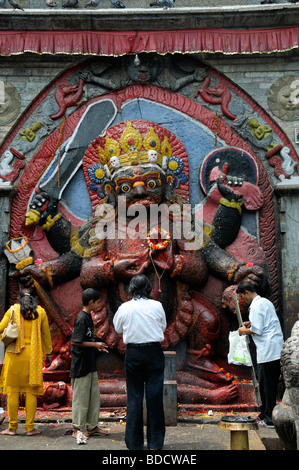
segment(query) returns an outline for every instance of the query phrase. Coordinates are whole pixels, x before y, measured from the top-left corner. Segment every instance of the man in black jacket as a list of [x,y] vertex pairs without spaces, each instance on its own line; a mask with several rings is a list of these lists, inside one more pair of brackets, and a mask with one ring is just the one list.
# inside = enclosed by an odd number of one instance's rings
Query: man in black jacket
[[[73,392],[72,409],[73,436],[77,438],[78,429],[82,432],[82,439],[85,444],[89,435],[103,434],[107,434],[104,429],[99,428],[98,424],[100,408],[100,392],[96,364],[96,355],[97,351],[103,351],[108,352],[107,347],[105,343],[95,341],[94,336],[94,326],[91,314],[98,306],[100,299],[100,293],[90,287],[83,292],[82,301],[83,306],[75,320],[71,342],[72,346],[71,353],[71,366],[70,373]],[[87,435],[83,432],[86,430]]]

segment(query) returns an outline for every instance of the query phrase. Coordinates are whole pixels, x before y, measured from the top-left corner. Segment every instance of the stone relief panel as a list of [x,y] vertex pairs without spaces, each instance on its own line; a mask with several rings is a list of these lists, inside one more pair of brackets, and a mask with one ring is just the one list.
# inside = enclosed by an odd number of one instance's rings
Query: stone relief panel
[[[266,113],[240,89],[208,65],[186,57],[160,57],[152,54],[131,57],[90,60],[67,71],[44,90],[0,148],[2,164],[10,151],[10,164],[24,163],[16,176],[2,175],[15,184],[18,193],[12,199],[10,251],[15,251],[14,244],[20,239],[32,248],[30,255],[10,264],[9,301],[16,299],[19,290],[33,282],[50,318],[55,355],[53,362],[44,373],[47,381],[67,380],[70,356],[70,338],[73,322],[79,307],[83,288],[93,284],[103,292],[103,303],[95,315],[97,335],[109,344],[112,353],[99,364],[99,371],[106,382],[106,403],[124,403],[125,397],[119,392],[123,379],[123,345],[113,330],[111,321],[117,302],[125,299],[128,279],[141,270],[149,274],[154,285],[154,295],[162,299],[168,312],[168,327],[164,348],[175,348],[178,356],[178,387],[181,403],[239,403],[245,400],[243,385],[234,381],[235,369],[226,362],[228,333],[235,321],[232,296],[240,279],[250,276],[265,290],[279,309],[273,190],[273,181],[290,178],[297,173],[297,155],[287,138]],[[95,221],[105,204],[115,209],[121,195],[136,205],[136,187],[139,192],[138,201],[145,208],[158,201],[189,208],[192,221],[202,220],[204,232],[202,243],[192,255],[173,238],[173,229],[169,228],[171,243],[162,244],[160,251],[150,252],[152,239],[147,233],[142,239],[116,240],[110,241],[95,237]],[[124,226],[132,228],[127,218]]]

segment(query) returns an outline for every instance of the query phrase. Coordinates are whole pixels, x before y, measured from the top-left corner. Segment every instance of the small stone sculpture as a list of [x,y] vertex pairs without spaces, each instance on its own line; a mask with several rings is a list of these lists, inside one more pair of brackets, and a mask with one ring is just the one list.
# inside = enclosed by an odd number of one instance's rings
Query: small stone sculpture
[[285,391],[282,399],[282,403],[277,405],[274,409],[272,417],[277,433],[282,441],[283,447],[287,450],[298,450],[299,446],[299,321],[297,321],[292,328],[291,335],[284,343],[281,356],[281,366],[283,379],[285,386]]

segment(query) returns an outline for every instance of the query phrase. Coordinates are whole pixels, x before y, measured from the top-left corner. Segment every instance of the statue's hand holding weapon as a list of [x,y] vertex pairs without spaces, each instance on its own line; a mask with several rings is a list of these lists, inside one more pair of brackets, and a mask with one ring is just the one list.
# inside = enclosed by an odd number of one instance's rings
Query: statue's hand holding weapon
[[47,222],[47,220],[52,219],[57,216],[58,210],[58,200],[44,192],[39,192],[41,193],[37,193],[34,199],[31,203],[29,207],[29,212],[26,213],[25,218],[25,222],[26,226],[36,225],[40,224],[41,225]]
[[253,265],[252,263],[248,263],[248,264],[240,266],[236,271],[233,277],[233,281],[236,285],[237,284],[242,281],[248,281],[252,283],[256,287],[258,287],[262,285],[265,274],[264,270],[261,266],[257,265]]

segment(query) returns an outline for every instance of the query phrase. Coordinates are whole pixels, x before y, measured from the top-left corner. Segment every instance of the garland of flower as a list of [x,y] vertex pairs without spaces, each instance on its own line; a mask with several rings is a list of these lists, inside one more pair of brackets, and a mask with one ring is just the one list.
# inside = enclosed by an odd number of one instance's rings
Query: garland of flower
[[[28,240],[26,236],[21,236],[23,237],[18,237],[11,240],[6,243],[6,247],[10,253],[15,253],[21,250],[28,244]],[[12,241],[21,240],[24,239],[25,241],[25,243],[21,246],[15,250],[12,250],[10,247],[10,242]]]
[[[162,250],[166,248],[170,243],[171,239],[171,237],[170,233],[165,230],[161,228],[156,228],[148,232],[147,240],[149,247],[153,250]],[[153,242],[151,238],[155,233],[159,232],[166,235],[165,239],[162,240],[156,243]]]

